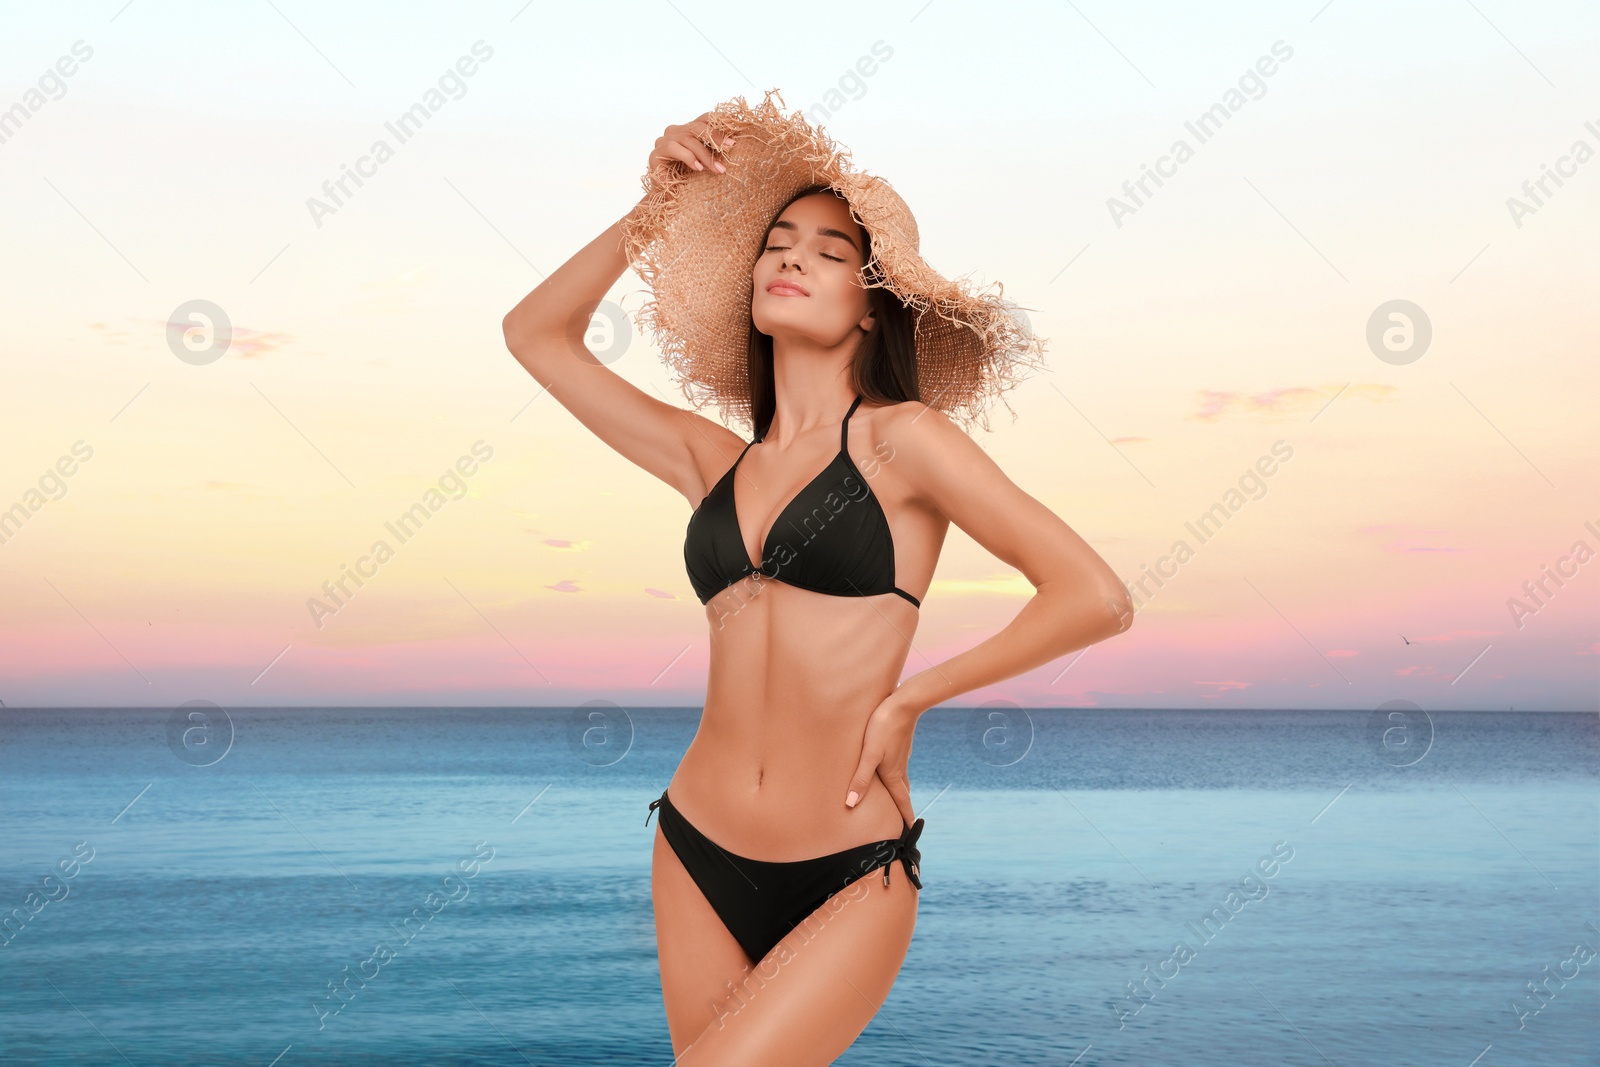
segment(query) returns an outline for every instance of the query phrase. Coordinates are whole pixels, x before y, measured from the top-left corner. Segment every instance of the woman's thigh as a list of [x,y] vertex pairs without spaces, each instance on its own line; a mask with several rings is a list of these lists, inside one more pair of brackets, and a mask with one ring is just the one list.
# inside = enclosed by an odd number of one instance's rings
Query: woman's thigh
[[680,1050],[675,1032],[676,1067],[744,1067],[758,1063],[768,1067],[817,1067],[831,1063],[853,1043],[883,1004],[904,961],[915,926],[918,894],[897,862],[890,886],[884,886],[880,869],[860,879],[828,901],[751,968],[734,942],[739,961],[732,972],[717,970],[716,985],[719,996],[713,1018],[691,1014],[690,1024],[696,1031],[688,1048]]
[[707,901],[658,827],[652,855],[652,894],[664,1005],[674,1054],[679,1054],[721,1011],[729,989],[749,967],[748,957]]

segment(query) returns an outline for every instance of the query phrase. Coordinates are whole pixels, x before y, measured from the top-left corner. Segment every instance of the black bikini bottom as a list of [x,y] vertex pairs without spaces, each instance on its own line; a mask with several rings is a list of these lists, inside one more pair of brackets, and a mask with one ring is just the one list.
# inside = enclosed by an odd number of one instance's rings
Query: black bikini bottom
[[729,853],[695,828],[671,803],[666,792],[648,806],[652,814],[660,807],[659,829],[719,917],[753,963],[759,962],[778,942],[832,896],[882,866],[884,885],[889,884],[893,860],[900,859],[912,884],[920,891],[919,869],[920,853],[915,845],[925,822],[920,817],[897,838],[873,842],[816,858],[783,862],[761,861]]

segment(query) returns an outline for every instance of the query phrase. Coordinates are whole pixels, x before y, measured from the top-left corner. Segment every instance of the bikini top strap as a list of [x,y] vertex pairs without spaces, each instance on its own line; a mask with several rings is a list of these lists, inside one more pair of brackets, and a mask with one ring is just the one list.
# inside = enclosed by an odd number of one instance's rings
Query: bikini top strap
[[862,396],[858,393],[841,423],[841,451],[847,452],[847,444],[848,424],[849,420],[861,402]]
[[738,466],[751,446],[752,446],[760,440],[760,437],[756,437],[752,441],[748,442],[730,469],[730,471]]

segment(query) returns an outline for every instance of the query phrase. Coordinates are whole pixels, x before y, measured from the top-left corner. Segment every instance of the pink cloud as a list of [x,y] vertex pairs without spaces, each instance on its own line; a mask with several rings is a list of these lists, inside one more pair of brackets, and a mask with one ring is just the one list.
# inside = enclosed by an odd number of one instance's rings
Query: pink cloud
[[232,329],[230,348],[238,350],[243,358],[249,359],[275,352],[292,341],[292,336],[284,333],[264,333],[235,325]]
[[1462,629],[1432,635],[1414,636],[1409,638],[1412,643],[1446,643],[1469,637],[1499,636],[1501,631],[1491,631],[1471,629]]
[[1398,554],[1454,553],[1468,552],[1472,549],[1439,543],[1451,540],[1453,536],[1446,532],[1399,524],[1376,524],[1358,528],[1360,533],[1388,538],[1388,542],[1382,547],[1383,551]]
[[1281,388],[1254,394],[1215,390],[1201,390],[1199,410],[1190,417],[1199,421],[1216,421],[1231,414],[1249,416],[1284,417],[1318,409],[1338,397],[1364,396],[1370,399],[1384,399],[1396,391],[1393,386],[1363,383],[1358,385],[1327,386],[1319,388],[1301,386]]
[[[264,332],[233,324],[231,328],[229,347],[230,351],[237,351],[242,358],[251,359],[275,352],[292,342],[292,335],[278,332]],[[196,322],[174,321],[136,320],[146,325],[160,326],[163,331],[175,329],[181,333],[196,326]],[[99,324],[93,324],[90,328],[104,328]]]
[[574,580],[566,579],[554,584],[546,585],[545,588],[564,593],[576,593],[582,591]]

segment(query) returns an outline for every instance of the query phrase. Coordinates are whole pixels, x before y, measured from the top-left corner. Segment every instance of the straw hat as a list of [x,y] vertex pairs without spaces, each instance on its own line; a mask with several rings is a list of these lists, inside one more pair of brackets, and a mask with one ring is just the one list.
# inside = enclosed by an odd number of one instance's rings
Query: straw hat
[[[858,273],[859,284],[886,287],[914,310],[919,399],[969,429],[975,421],[987,429],[986,406],[1021,379],[1023,370],[1042,368],[1043,344],[997,281],[993,294],[941,275],[921,259],[917,224],[908,206],[885,180],[853,169],[848,152],[797,112],[787,117],[772,102],[775,88],[753,109],[740,96],[716,106],[700,139],[724,161],[726,173],[693,170],[679,161],[657,161],[642,180],[646,195],[620,224],[629,261],[653,292],[635,317],[651,333],[691,404],[698,409],[710,401],[726,415],[749,425],[748,342],[754,265],[769,227],[782,206],[802,188],[828,184],[844,196],[854,219],[870,234],[871,260],[883,281],[874,284]],[[736,139],[732,148],[721,147],[724,135]]]

